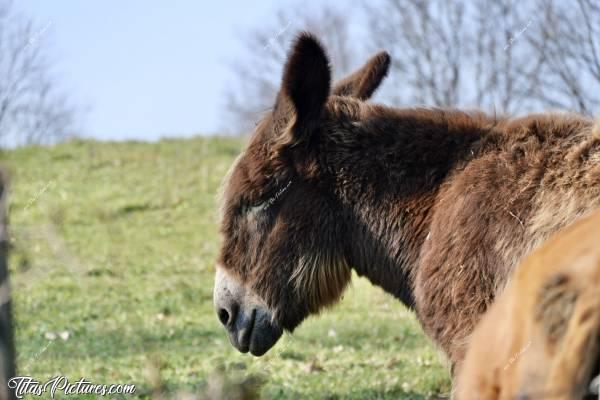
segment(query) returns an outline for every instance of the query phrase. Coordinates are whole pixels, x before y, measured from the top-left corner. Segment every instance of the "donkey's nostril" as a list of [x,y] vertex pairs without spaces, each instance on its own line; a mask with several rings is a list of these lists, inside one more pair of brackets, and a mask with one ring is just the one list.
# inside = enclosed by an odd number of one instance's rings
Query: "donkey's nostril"
[[218,307],[217,313],[220,321],[226,328],[230,329],[234,324],[238,314],[239,306],[236,302],[230,302],[229,303]]
[[218,310],[218,317],[221,323],[225,326],[226,326],[229,324],[230,316],[229,312],[226,309],[222,308]]

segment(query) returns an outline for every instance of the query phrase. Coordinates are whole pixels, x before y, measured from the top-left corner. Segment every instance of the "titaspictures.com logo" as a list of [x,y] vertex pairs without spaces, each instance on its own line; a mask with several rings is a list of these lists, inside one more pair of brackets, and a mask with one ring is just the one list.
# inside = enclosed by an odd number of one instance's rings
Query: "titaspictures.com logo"
[[29,376],[18,376],[11,378],[8,382],[8,387],[14,391],[15,395],[18,399],[22,399],[25,395],[40,396],[47,393],[54,399],[57,393],[62,393],[65,395],[77,395],[90,394],[100,396],[106,396],[120,394],[134,394],[136,389],[134,384],[95,384],[83,378],[71,383],[65,376],[56,376],[45,382],[40,382]]

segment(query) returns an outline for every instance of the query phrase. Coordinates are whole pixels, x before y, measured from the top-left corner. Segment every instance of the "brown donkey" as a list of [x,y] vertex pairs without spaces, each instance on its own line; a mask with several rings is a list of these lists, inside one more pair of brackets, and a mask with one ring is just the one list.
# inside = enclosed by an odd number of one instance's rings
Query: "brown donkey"
[[261,355],[274,345],[284,330],[292,331],[308,316],[337,301],[351,278],[351,268],[414,309],[426,333],[445,351],[454,365],[462,359],[469,334],[521,258],[554,232],[600,205],[600,133],[589,119],[577,115],[543,114],[516,119],[494,118],[479,112],[420,108],[398,109],[366,102],[388,72],[389,56],[381,52],[355,73],[332,86],[328,58],[320,43],[310,34],[302,34],[296,39],[285,66],[281,87],[272,111],[258,124],[245,151],[236,160],[223,187],[221,231],[224,239],[218,262],[214,298],[218,316],[228,332],[233,345],[241,351]]

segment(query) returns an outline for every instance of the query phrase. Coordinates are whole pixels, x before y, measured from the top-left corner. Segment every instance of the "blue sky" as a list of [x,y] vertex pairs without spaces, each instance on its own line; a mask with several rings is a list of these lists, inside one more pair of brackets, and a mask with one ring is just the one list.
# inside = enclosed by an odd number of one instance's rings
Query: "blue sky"
[[19,0],[16,4],[18,10],[34,19],[38,27],[34,45],[47,46],[47,53],[53,61],[55,75],[75,103],[89,107],[82,119],[82,135],[104,139],[137,139],[152,140],[164,136],[180,136],[217,133],[222,126],[220,107],[223,103],[223,93],[230,77],[227,63],[241,53],[239,35],[273,15],[278,3],[274,0],[256,2],[238,1],[143,1],[139,0],[115,1]]

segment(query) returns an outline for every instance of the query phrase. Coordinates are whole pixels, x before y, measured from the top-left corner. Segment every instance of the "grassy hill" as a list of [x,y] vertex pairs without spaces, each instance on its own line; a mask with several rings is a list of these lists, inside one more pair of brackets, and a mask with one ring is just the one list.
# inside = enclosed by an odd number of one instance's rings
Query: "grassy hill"
[[19,372],[43,382],[59,374],[75,381],[83,376],[94,383],[134,383],[137,388],[135,395],[122,398],[173,398],[185,392],[217,395],[232,382],[262,380],[261,397],[283,399],[394,399],[401,398],[424,399],[450,393],[448,373],[438,354],[423,335],[413,315],[398,302],[364,280],[355,278],[340,305],[304,323],[293,335],[287,335],[262,359],[238,353],[230,344],[212,309],[213,265],[219,245],[215,193],[230,164],[243,145],[240,139],[197,138],[184,140],[166,140],[156,143],[75,141],[48,148],[29,147],[0,153],[0,162],[8,167],[12,182],[10,206],[12,253],[10,261],[14,298]]

